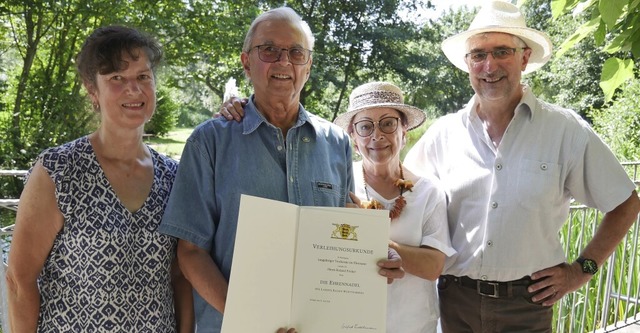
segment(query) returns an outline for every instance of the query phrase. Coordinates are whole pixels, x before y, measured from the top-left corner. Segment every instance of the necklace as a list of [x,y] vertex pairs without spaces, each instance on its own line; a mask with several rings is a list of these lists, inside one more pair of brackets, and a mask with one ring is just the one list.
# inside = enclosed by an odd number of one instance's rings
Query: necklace
[[[403,209],[406,205],[406,201],[403,195],[405,190],[412,191],[413,184],[411,180],[404,180],[402,163],[400,161],[399,165],[400,169],[400,178],[395,181],[394,185],[400,189],[400,195],[396,199],[392,208],[389,212],[389,216],[391,220],[395,219],[399,217]],[[384,209],[384,205],[375,199],[371,200],[368,193],[365,170],[363,164],[363,174],[364,188],[367,199],[367,201],[361,202],[362,208],[373,209]]]

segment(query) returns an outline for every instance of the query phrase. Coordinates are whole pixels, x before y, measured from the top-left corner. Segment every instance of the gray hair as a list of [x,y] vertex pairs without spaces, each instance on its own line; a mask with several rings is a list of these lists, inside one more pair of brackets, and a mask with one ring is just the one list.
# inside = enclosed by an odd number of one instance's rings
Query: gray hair
[[513,41],[519,49],[520,48],[524,48],[528,47],[528,46],[524,40],[519,37],[515,35],[512,36]]
[[261,14],[253,21],[245,37],[242,50],[245,52],[249,52],[252,46],[251,43],[258,25],[263,22],[268,21],[282,21],[290,23],[294,25],[298,25],[303,33],[305,34],[309,49],[313,50],[315,39],[308,24],[292,9],[288,7],[279,7]]

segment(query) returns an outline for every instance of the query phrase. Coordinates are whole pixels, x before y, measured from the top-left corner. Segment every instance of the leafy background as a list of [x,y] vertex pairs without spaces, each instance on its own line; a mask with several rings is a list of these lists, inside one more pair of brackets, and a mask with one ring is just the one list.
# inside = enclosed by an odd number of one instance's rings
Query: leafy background
[[[28,1],[6,0],[0,3],[0,163],[0,169],[27,169],[39,151],[90,133],[97,123],[74,69],[74,57],[85,37],[97,27],[110,24],[122,24],[136,27],[153,35],[162,43],[166,54],[165,62],[159,74],[158,109],[146,131],[164,140],[176,128],[190,128],[210,117],[220,104],[224,95],[225,83],[230,79],[236,79],[240,95],[248,96],[252,89],[243,75],[239,57],[244,35],[253,18],[264,10],[283,5],[281,1],[161,0],[136,0],[120,2],[101,0]],[[439,16],[427,15],[435,11],[430,0],[383,0],[377,1],[295,0],[286,2],[309,23],[316,38],[312,74],[302,93],[301,101],[309,111],[331,120],[346,108],[350,91],[359,84],[373,80],[391,80],[405,91],[406,101],[425,110],[431,119],[457,110],[466,103],[472,94],[467,75],[450,64],[440,51],[440,42],[445,38],[468,27],[476,8],[463,7],[445,11]],[[524,78],[536,94],[546,100],[575,110],[591,122],[622,160],[638,160],[638,131],[637,70],[635,63],[640,45],[640,30],[632,28],[640,18],[638,11],[639,0],[520,0],[529,26],[548,32],[558,50],[544,69]],[[21,181],[0,179],[0,197],[15,197],[22,189]],[[426,126],[413,134],[418,136]]]

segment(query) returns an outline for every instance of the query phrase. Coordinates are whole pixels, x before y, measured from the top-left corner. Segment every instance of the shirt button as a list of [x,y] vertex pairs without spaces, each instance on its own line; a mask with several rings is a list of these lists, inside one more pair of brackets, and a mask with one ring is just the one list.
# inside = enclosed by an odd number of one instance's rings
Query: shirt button
[[310,138],[308,137],[304,137],[303,136],[302,141],[307,143],[310,142]]
[[279,145],[278,147],[277,145],[277,150],[280,151],[284,150],[283,149],[283,147]]
[[497,164],[495,167],[498,171],[502,169],[502,164]]
[[290,177],[290,182],[293,183],[294,182],[294,178],[292,177]]
[[491,207],[495,209],[496,208],[498,207],[498,203],[496,202],[492,202],[491,205]]
[[482,280],[486,281],[488,278],[486,275],[482,275],[481,277],[481,281]]
[[493,247],[493,242],[492,241],[488,241],[487,244],[487,246],[491,247],[492,245]]
[[540,166],[540,169],[543,170],[547,170],[548,168],[547,164],[546,163],[542,163]]

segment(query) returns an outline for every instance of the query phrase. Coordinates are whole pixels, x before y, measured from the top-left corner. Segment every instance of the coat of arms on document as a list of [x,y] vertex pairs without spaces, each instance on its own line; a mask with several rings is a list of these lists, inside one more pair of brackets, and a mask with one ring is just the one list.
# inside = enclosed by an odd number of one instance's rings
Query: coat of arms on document
[[357,234],[354,230],[359,227],[357,226],[352,226],[348,224],[338,224],[334,223],[332,224],[337,227],[333,231],[331,237],[332,238],[337,239],[352,240],[357,241]]

